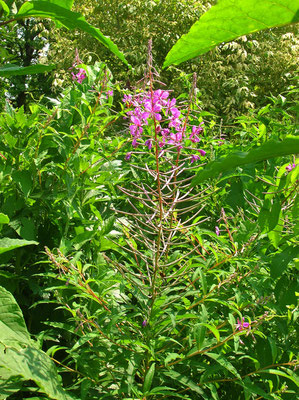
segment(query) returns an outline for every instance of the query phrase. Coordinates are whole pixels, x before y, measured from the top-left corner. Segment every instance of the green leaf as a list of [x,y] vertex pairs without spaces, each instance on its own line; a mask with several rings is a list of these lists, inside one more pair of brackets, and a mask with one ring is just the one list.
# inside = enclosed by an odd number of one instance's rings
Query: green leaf
[[217,340],[218,343],[220,340],[220,335],[218,330],[217,329],[217,328],[210,324],[206,323],[199,323],[199,325],[203,326],[209,329],[214,335]]
[[215,178],[220,174],[236,167],[261,161],[276,157],[299,153],[299,137],[289,136],[282,141],[277,141],[271,140],[263,144],[257,148],[247,152],[237,152],[229,154],[227,157],[223,157],[206,165],[204,169],[200,170],[193,179],[191,185],[193,186],[202,182],[210,178]]
[[200,350],[204,341],[206,333],[207,327],[201,324],[196,324],[194,327],[194,336],[197,346],[198,350]]
[[143,389],[143,393],[145,393],[149,391],[151,387],[153,378],[155,373],[155,363],[152,363],[152,364],[148,370],[144,380]]
[[266,369],[259,372],[262,373],[268,373],[284,377],[291,380],[298,388],[299,386],[299,381],[298,376],[294,372],[289,369],[287,371],[290,373],[288,374],[282,371],[274,369]]
[[297,258],[299,253],[298,248],[290,246],[289,246],[279,253],[274,255],[271,261],[270,269],[271,271],[271,277],[275,279],[282,275],[283,273],[287,268],[289,263],[290,263],[296,256]]
[[21,310],[15,300],[12,294],[4,288],[0,286],[0,343],[5,343],[7,344],[13,342],[13,343],[17,342],[30,343],[30,337],[28,332],[26,326]]
[[53,362],[45,353],[32,346],[28,346],[24,348],[18,349],[10,347],[6,348],[0,345],[0,366],[6,369],[14,376],[20,376],[25,380],[32,380],[39,386],[41,391],[46,394],[52,399],[61,400],[67,400],[69,397],[62,388],[59,382],[59,377]]
[[74,29],[79,29],[87,33],[96,39],[105,46],[121,60],[127,65],[129,65],[123,54],[118,49],[116,45],[107,37],[103,35],[99,29],[89,24],[80,13],[73,12],[65,8],[52,3],[52,5],[45,1],[28,1],[23,4],[15,18],[22,18],[35,17],[48,18],[60,23],[66,28],[71,30]]
[[187,387],[191,390],[201,395],[204,399],[208,399],[208,398],[203,390],[195,383],[188,377],[182,374],[175,371],[163,371],[163,374],[169,377]]
[[173,397],[186,399],[186,397],[177,393],[174,393],[175,388],[171,388],[164,386],[159,386],[154,388],[147,394],[148,396],[153,395],[157,395],[159,394],[165,396],[169,396]]
[[73,6],[74,0],[43,0],[41,1],[45,1],[49,3],[55,4],[61,7],[63,7],[69,10],[71,10],[72,6]]
[[10,221],[8,216],[2,213],[0,213],[0,224],[8,224],[9,222]]
[[290,280],[289,277],[285,274],[281,276],[281,277],[277,282],[277,283],[274,289],[274,293],[277,304],[281,309],[285,310],[287,305],[296,304],[297,302],[297,297],[296,295],[298,291],[298,284],[297,280]]
[[205,353],[205,355],[213,359],[214,360],[231,373],[238,378],[241,379],[241,377],[238,372],[236,368],[226,359],[223,355],[214,353]]
[[163,66],[164,68],[172,64],[177,65],[185,61],[198,56],[207,52],[223,42],[231,41],[241,36],[262,30],[291,23],[298,22],[299,18],[298,7],[299,9],[299,0],[219,0],[218,3],[205,13],[191,28],[188,34],[182,36],[175,44],[167,55]]
[[48,65],[44,65],[38,64],[25,67],[20,66],[13,64],[4,64],[6,65],[0,67],[0,76],[4,77],[8,77],[16,75],[25,75],[43,73],[53,70],[56,66],[55,64]]
[[10,12],[9,8],[5,2],[6,1],[0,0],[0,11],[2,7],[2,9],[3,9],[5,17],[6,16],[8,16]]
[[166,367],[169,363],[170,362],[181,358],[181,355],[177,353],[169,353],[165,359],[164,362],[164,363]]
[[[272,245],[277,249],[282,235],[283,225],[284,224],[280,224],[276,226],[276,228],[268,233],[268,237]],[[279,218],[282,218],[282,214],[281,212]]]
[[0,254],[13,250],[17,248],[29,245],[36,245],[39,243],[35,241],[20,240],[20,239],[1,238],[3,239],[0,239]]
[[275,198],[273,204],[271,204],[271,200],[268,198],[266,198],[263,204],[259,214],[258,221],[261,229],[261,233],[265,233],[270,232],[275,228],[278,223],[281,210],[281,204],[279,200]]
[[42,351],[36,348],[34,343],[30,338],[22,313],[12,294],[2,287],[0,287],[0,364],[1,378],[7,378],[5,382],[1,381],[0,397],[6,391],[13,390],[11,378],[20,376],[25,380],[32,380],[40,387],[41,391],[47,395],[52,399],[61,400],[66,400],[70,398],[61,387],[59,378],[54,364],[50,358]]
[[28,197],[28,195],[30,192],[32,188],[32,176],[30,172],[25,170],[23,171],[17,171],[12,174],[12,176],[13,180],[19,184],[23,193],[24,193],[25,197]]
[[22,381],[21,381],[20,377],[13,377],[9,371],[4,368],[0,368],[0,400],[5,400],[11,395],[16,392],[17,392],[21,389],[22,385]]
[[273,364],[275,363],[277,358],[278,352],[276,343],[274,339],[270,337],[267,338],[271,349],[272,356],[272,360]]
[[[248,377],[247,377],[241,382],[236,381],[236,383],[241,385],[242,386],[251,394],[257,394],[261,396],[262,396],[263,399],[273,400],[273,399],[272,395],[267,394],[265,391],[258,386],[252,383]],[[251,395],[250,398],[252,398]]]

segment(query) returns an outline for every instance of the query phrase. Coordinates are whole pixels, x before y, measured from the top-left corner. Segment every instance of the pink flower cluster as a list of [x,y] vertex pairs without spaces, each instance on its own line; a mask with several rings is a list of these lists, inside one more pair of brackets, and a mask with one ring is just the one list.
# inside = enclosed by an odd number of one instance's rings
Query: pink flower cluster
[[72,72],[72,79],[77,81],[77,82],[81,84],[82,82],[86,77],[86,73],[84,69],[82,68],[80,68],[78,72],[75,74],[76,73]]
[[285,169],[289,172],[295,168],[296,166],[296,164],[294,163],[287,165]]
[[[132,145],[135,149],[138,145],[143,144],[147,146],[150,151],[153,145],[153,138],[143,140],[145,126],[154,125],[155,130],[158,135],[158,144],[161,149],[166,145],[170,145],[174,146],[179,150],[183,148],[185,140],[190,140],[192,144],[197,144],[201,139],[199,135],[203,132],[202,122],[197,126],[192,126],[191,131],[188,126],[188,133],[185,118],[177,107],[175,98],[169,98],[169,91],[159,89],[152,92],[148,91],[142,92],[134,96],[129,94],[124,96],[123,101],[128,108],[127,115],[130,120],[129,128],[132,138],[133,136]],[[191,163],[200,159],[200,156],[203,156],[207,153],[201,149],[195,149],[201,155],[195,154],[191,156]]]

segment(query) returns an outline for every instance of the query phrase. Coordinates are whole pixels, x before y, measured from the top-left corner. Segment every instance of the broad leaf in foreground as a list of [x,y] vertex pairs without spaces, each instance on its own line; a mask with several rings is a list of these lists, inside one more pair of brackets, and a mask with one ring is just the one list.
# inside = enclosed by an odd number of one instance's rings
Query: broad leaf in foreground
[[166,67],[172,64],[176,65],[205,53],[222,43],[230,41],[242,36],[258,31],[278,26],[294,23],[299,21],[299,0],[219,0],[217,5],[214,6],[201,17],[191,28],[189,32],[178,40],[169,52],[166,57],[163,67]]
[[37,384],[42,392],[46,394],[49,398],[57,400],[67,400],[71,397],[62,389],[57,371],[54,364],[48,355],[36,347],[27,330],[22,313],[12,294],[2,287],[0,287],[0,370],[1,376],[0,381],[1,385],[0,390],[0,399],[11,392],[18,390],[14,377],[19,377],[25,381],[32,380]]
[[201,183],[207,179],[217,177],[219,174],[240,166],[265,160],[276,157],[299,153],[299,137],[289,136],[282,141],[278,141],[270,140],[259,147],[248,152],[237,152],[229,154],[227,157],[223,157],[206,165],[203,169],[199,171],[192,181],[193,186]]
[[0,240],[0,254],[4,253],[8,251],[13,250],[17,248],[29,245],[36,245],[39,243],[35,241],[31,241],[20,239],[3,238],[1,239]]
[[26,327],[24,319],[21,310],[15,300],[11,293],[0,286],[0,343],[17,342],[25,343],[30,344],[30,337]]

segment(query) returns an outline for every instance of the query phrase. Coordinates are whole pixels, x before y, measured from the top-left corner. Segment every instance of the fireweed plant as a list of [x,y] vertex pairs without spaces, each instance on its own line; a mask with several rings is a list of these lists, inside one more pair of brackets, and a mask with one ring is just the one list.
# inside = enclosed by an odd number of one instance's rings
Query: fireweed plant
[[[56,251],[45,248],[54,271],[46,275],[55,282],[47,290],[69,317],[63,322],[47,322],[53,327],[68,332],[68,339],[49,348],[48,353],[57,363],[63,372],[65,386],[82,399],[226,399],[287,399],[294,395],[296,388],[294,367],[296,363],[292,346],[294,341],[294,308],[285,313],[286,307],[278,304],[280,281],[276,284],[269,272],[267,256],[261,256],[257,250],[264,239],[254,221],[264,206],[257,203],[257,196],[265,193],[265,179],[260,184],[247,185],[246,199],[249,209],[246,213],[240,207],[235,216],[225,207],[218,207],[225,188],[219,183],[193,187],[191,183],[195,172],[212,153],[224,151],[214,136],[208,137],[196,103],[195,78],[188,102],[182,105],[167,90],[155,88],[157,75],[153,67],[149,48],[149,60],[143,88],[133,93],[125,93],[121,113],[125,126],[119,145],[122,151],[113,153],[117,159],[98,163],[99,173],[89,177],[90,182],[101,182],[83,197],[92,212],[89,223],[96,224],[81,235],[91,240],[86,254],[77,244],[75,256],[62,247]],[[280,191],[287,216],[294,200],[294,188],[283,183]],[[293,175],[295,169],[288,172],[283,165],[279,171],[283,179],[294,184]],[[110,193],[104,188],[108,179],[114,179],[115,186]],[[291,249],[287,247],[282,260],[292,260]],[[54,328],[49,328],[48,335],[53,336]],[[210,211],[216,205],[217,214]],[[106,201],[107,207],[99,208]],[[288,232],[292,238],[292,226]]]

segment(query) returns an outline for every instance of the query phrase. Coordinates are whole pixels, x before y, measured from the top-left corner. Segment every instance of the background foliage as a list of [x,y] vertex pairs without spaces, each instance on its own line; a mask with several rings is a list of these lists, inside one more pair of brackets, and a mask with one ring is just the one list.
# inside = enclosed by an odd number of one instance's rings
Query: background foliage
[[[199,90],[202,94],[201,98],[203,109],[212,112],[226,120],[232,120],[235,116],[257,107],[264,106],[267,102],[267,96],[280,94],[288,87],[293,85],[298,63],[298,27],[294,25],[253,34],[223,45],[203,56],[184,64],[184,68],[172,67],[162,73],[161,80],[178,93],[182,90],[190,90],[190,74],[197,72]],[[66,72],[72,60],[72,43],[78,48],[83,59],[90,62],[100,59],[108,63],[114,74],[115,79],[130,87],[134,87],[136,82],[143,76],[149,37],[153,39],[153,57],[157,68],[161,68],[167,53],[181,35],[187,33],[192,24],[216,2],[198,1],[178,1],[168,0],[147,2],[139,0],[118,2],[111,0],[105,3],[75,2],[75,7],[83,13],[89,21],[97,26],[117,43],[133,67],[132,71],[126,71],[115,57],[80,33],[66,37],[57,31],[56,42],[50,51],[51,60],[57,61]],[[61,74],[56,82],[61,82]]]

